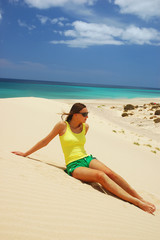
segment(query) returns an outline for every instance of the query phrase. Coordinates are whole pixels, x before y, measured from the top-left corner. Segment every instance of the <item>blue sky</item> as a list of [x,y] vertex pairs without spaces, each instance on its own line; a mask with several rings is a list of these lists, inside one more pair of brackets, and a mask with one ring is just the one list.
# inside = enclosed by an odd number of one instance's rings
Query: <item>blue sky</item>
[[0,78],[10,78],[53,81],[70,82],[95,83],[111,85],[134,86],[149,87],[160,88],[160,0],[0,0]]

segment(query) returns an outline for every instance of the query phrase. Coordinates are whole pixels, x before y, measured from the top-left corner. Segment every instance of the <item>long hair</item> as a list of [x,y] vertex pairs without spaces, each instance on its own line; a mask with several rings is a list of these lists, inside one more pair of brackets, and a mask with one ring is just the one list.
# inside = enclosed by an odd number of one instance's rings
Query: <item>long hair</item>
[[86,106],[84,104],[80,103],[77,103],[73,104],[73,106],[71,108],[69,113],[66,113],[64,112],[61,117],[63,120],[63,116],[66,115],[67,115],[66,119],[64,119],[68,122],[70,122],[73,116],[73,114],[78,113],[84,108],[86,108]]

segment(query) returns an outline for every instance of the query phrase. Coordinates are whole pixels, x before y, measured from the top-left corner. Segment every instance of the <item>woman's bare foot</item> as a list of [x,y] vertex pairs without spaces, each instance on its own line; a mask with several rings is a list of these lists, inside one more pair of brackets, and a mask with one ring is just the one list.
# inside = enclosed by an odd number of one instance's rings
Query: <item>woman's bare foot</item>
[[144,200],[144,202],[151,206],[156,210],[156,206],[153,204],[149,202]]
[[156,207],[152,204],[151,206],[151,204],[144,201],[138,201],[138,205],[137,206],[143,210],[149,213],[153,214],[153,213],[156,209]]
[[147,201],[142,198],[140,200],[146,204],[149,205],[156,210],[156,206],[153,204]]

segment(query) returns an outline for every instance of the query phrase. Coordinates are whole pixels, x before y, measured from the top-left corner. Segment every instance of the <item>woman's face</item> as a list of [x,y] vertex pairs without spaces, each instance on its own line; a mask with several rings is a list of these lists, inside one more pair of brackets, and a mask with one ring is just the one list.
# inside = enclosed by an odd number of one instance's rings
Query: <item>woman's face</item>
[[82,123],[86,122],[86,121],[88,117],[88,112],[87,108],[84,108],[77,114],[79,119]]

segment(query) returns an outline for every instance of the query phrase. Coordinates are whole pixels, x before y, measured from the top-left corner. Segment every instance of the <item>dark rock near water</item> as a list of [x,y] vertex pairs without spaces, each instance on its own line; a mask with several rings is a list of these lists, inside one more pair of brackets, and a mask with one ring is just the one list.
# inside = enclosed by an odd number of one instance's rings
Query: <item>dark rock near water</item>
[[131,104],[128,104],[124,106],[124,111],[133,110],[136,108]]
[[156,110],[155,113],[155,115],[160,115],[160,110]]
[[160,108],[160,106],[158,105],[154,105],[156,106],[152,106],[151,110],[152,110]]
[[156,123],[160,123],[160,118],[156,118],[158,119],[154,119],[155,124]]
[[122,112],[122,117],[127,117],[128,115],[128,113],[124,112],[123,114]]

